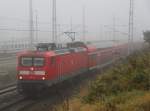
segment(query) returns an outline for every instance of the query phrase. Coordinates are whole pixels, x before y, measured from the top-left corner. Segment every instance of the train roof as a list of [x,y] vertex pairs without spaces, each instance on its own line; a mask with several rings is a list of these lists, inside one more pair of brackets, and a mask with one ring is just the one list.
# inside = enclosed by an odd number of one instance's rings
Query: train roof
[[39,50],[48,51],[49,50],[53,50],[57,49],[57,47],[55,43],[39,43],[36,45],[36,49]]
[[54,43],[41,43],[37,44],[36,49],[35,51],[24,51],[17,54],[19,56],[36,56],[34,55],[46,57],[47,56],[53,56],[65,54],[74,53],[82,52],[87,51],[90,53],[94,52],[98,50],[103,50],[112,48],[111,46],[103,47],[102,48],[100,43],[98,44],[92,44],[94,43],[86,44],[82,42],[78,41],[76,42],[66,43],[68,44],[64,47],[60,46],[59,47]]
[[81,47],[77,47],[79,48],[69,48],[59,49],[47,51],[38,51],[40,50],[34,51],[24,51],[17,54],[19,56],[39,56],[46,57],[60,55],[74,53],[84,52],[88,49]]
[[41,51],[24,51],[19,53],[18,52],[17,56],[36,56],[34,55],[39,56],[45,57],[49,56],[53,56],[57,55],[53,52],[55,51],[43,51],[45,52]]
[[92,45],[88,45],[86,46],[88,51],[89,52],[93,52],[97,50],[98,49],[94,46]]

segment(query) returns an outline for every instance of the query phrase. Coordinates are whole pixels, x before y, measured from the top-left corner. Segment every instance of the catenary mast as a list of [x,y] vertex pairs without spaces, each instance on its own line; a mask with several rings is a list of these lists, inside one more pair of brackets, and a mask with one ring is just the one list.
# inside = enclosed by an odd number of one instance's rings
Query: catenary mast
[[133,48],[133,44],[134,32],[134,0],[130,0],[130,4],[129,15],[129,27],[128,40],[128,55],[132,52]]
[[56,11],[56,0],[53,0],[53,4],[52,9],[53,13],[52,11],[52,42],[57,44],[57,24]]
[[33,26],[33,0],[29,0],[29,20],[30,24],[29,22],[30,26],[30,37],[29,41],[30,39],[29,48],[32,50],[34,46],[34,39],[33,35],[34,37],[33,33],[33,29],[34,31]]

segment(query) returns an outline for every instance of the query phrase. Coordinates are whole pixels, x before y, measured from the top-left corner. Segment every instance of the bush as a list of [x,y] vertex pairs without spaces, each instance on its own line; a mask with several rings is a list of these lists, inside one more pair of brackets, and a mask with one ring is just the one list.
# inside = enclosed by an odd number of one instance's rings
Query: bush
[[109,97],[107,96],[118,95],[119,93],[126,92],[127,92],[135,90],[141,90],[146,91],[144,90],[149,90],[150,86],[150,68],[149,70],[150,64],[150,52],[136,52],[136,53],[128,57],[126,61],[128,62],[123,62],[123,64],[120,64],[120,63],[107,72],[103,75],[101,75],[98,79],[91,83],[88,95],[87,94],[84,98],[83,96],[83,101],[86,103],[91,103],[89,104],[99,101],[105,101],[105,98]]

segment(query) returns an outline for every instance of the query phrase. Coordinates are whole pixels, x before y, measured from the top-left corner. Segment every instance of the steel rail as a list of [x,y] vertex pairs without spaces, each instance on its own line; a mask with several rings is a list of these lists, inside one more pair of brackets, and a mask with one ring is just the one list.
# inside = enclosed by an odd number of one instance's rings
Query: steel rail
[[17,90],[17,88],[16,84],[13,84],[8,86],[4,88],[1,88],[0,90],[0,96],[7,93]]

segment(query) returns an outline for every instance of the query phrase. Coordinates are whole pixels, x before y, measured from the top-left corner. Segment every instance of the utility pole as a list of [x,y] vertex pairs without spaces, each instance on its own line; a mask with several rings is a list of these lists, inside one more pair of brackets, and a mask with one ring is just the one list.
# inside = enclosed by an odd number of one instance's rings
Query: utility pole
[[134,0],[130,0],[130,4],[129,15],[129,26],[128,39],[128,54],[129,56],[132,51],[133,49],[133,44],[134,30]]
[[114,16],[113,21],[113,38],[115,44],[116,34],[116,18]]
[[103,25],[100,25],[99,32],[100,30],[99,35],[99,39],[101,40],[105,39],[103,37]]
[[35,14],[36,18],[36,43],[38,43],[38,14],[37,9],[35,12],[36,16]]
[[72,33],[73,28],[72,30],[72,18],[71,16],[70,23],[70,30]]
[[83,38],[83,42],[86,42],[86,37],[85,39],[86,33],[86,31],[85,26],[86,28],[85,23],[85,6],[83,6],[83,16],[82,20],[83,18],[82,23],[83,21],[82,25],[83,23],[82,29],[83,27],[82,31],[83,29],[83,36],[82,34]]
[[53,43],[56,43],[57,45],[57,24],[56,11],[56,0],[53,0],[53,4],[52,8],[53,12],[51,13],[53,13],[52,18],[52,39]]
[[57,41],[59,42],[56,42],[60,44],[61,43],[61,39],[59,35],[60,32],[61,34],[61,24],[57,24],[57,32],[59,32],[57,36]]
[[30,42],[29,46],[31,50],[33,49],[34,45],[33,40],[34,42],[33,31],[33,0],[29,0],[29,18],[30,24],[29,22],[30,26]]

